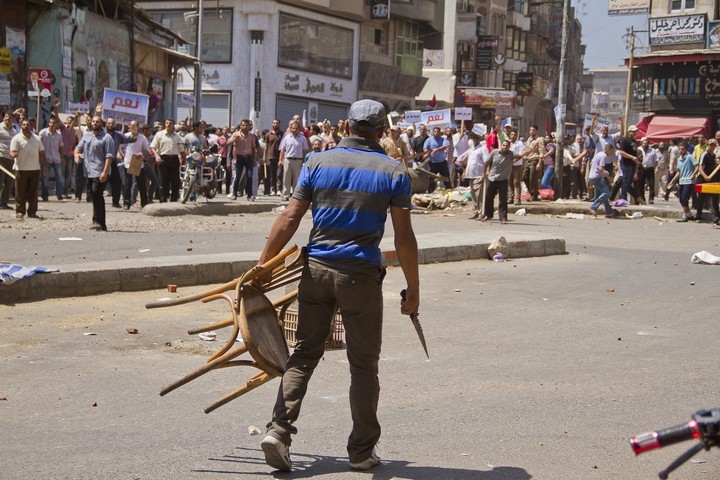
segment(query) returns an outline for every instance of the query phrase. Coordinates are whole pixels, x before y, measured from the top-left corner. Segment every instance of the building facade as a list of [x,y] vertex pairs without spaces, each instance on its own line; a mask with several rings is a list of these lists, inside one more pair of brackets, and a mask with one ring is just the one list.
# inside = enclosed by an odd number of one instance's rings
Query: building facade
[[[204,2],[202,25],[202,96],[201,100],[202,116],[205,121],[216,126],[236,125],[244,118],[251,119],[258,128],[268,127],[275,117],[286,125],[293,115],[305,113],[307,122],[312,123],[327,119],[333,122],[345,117],[350,104],[357,99],[359,68],[360,24],[364,17],[364,3],[348,0],[277,1],[273,0],[230,0],[221,4]],[[141,5],[156,20],[169,28],[174,28],[188,41],[196,45],[198,26],[197,4],[189,2],[145,2]],[[177,74],[177,118],[184,118],[192,115],[191,105],[182,105],[182,94],[194,93],[194,70],[188,67]],[[195,54],[192,44],[189,54]]]
[[657,115],[673,115],[707,120],[711,134],[720,128],[720,6],[716,0],[674,0],[667,2],[653,2],[648,23],[648,38],[649,52],[634,56],[633,62],[630,107],[633,112],[650,112]]

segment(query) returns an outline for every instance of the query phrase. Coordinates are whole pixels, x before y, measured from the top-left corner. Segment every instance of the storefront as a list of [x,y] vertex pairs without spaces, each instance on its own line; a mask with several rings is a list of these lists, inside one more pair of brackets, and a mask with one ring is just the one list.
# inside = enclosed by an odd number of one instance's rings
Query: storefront
[[720,128],[720,52],[716,50],[692,50],[680,51],[672,50],[636,57],[632,77],[632,82],[630,94],[632,111],[649,112],[661,115],[709,118],[711,134]]

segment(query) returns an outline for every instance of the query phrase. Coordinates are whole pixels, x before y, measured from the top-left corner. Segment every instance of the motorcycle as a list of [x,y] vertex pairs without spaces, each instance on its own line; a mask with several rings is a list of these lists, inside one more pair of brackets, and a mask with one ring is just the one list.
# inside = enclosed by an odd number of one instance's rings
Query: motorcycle
[[181,167],[181,203],[186,203],[191,197],[199,194],[205,196],[208,200],[215,197],[225,177],[225,173],[220,164],[217,145],[213,145],[209,150],[201,151],[194,147],[188,154],[185,159],[185,163]]
[[701,410],[692,415],[692,420],[676,426],[641,434],[631,438],[630,443],[635,455],[651,450],[680,442],[695,439],[699,441],[679,457],[664,470],[658,473],[660,479],[668,479],[670,473],[682,465],[700,451],[720,446],[720,409],[713,408],[706,410]]

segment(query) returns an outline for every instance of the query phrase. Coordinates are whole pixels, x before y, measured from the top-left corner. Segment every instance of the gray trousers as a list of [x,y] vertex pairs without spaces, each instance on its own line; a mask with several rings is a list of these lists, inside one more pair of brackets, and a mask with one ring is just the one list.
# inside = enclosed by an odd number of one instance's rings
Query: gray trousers
[[291,196],[295,188],[301,172],[303,162],[302,159],[292,159],[286,158],[284,161],[284,187],[283,196],[287,197]]
[[302,402],[307,390],[308,383],[324,352],[326,340],[330,334],[336,310],[340,308],[344,327],[351,378],[349,397],[353,428],[348,440],[347,450],[350,462],[361,462],[369,458],[380,436],[381,430],[377,417],[379,393],[378,365],[381,348],[383,309],[382,282],[385,270],[379,266],[375,275],[334,269],[310,260],[303,271],[299,287],[299,307],[296,348],[287,362],[278,392],[272,420],[268,425],[268,433],[287,445],[291,445],[291,434],[297,433],[295,423],[299,416]]

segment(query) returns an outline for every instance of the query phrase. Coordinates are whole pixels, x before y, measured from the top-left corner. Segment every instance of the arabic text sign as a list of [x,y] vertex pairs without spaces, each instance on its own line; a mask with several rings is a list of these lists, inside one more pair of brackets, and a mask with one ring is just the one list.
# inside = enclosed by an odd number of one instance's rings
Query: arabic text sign
[[484,135],[487,133],[487,125],[478,123],[473,125],[472,132],[473,133],[479,136]]
[[0,48],[0,74],[6,74],[6,75],[11,73],[11,54],[9,49]]
[[677,44],[688,43],[705,42],[706,22],[706,17],[704,13],[700,15],[693,15],[653,18],[649,18],[649,41],[651,45]]
[[67,108],[70,112],[74,112],[89,113],[90,107],[90,106],[89,102],[67,102]]
[[458,93],[463,96],[465,106],[476,106],[485,109],[514,109],[516,105],[516,100],[517,92],[505,90],[496,90],[477,88],[459,88]]
[[650,13],[650,0],[609,0],[608,15],[612,16],[615,15],[627,15],[646,14]]
[[412,110],[410,111],[406,111],[405,114],[405,121],[411,123],[420,123],[422,119],[421,112],[420,110]]
[[149,96],[132,92],[113,90],[105,88],[103,98],[103,119],[114,118],[118,123],[126,124],[134,120],[140,123],[147,123],[147,119],[149,103]]
[[[600,135],[602,132],[602,127],[604,126],[610,128],[611,122],[605,119],[599,118],[596,123],[594,133]],[[583,126],[583,133],[586,128],[592,125],[593,115],[589,114],[586,114],[584,119]]]
[[472,108],[470,107],[457,107],[455,110],[455,120],[459,120],[463,121],[468,120],[472,120]]
[[422,112],[422,123],[429,127],[442,126],[451,125],[451,109],[446,109],[444,110]]
[[179,103],[184,106],[190,107],[194,107],[195,105],[195,97],[194,95],[182,93],[181,95],[180,93],[180,101]]

